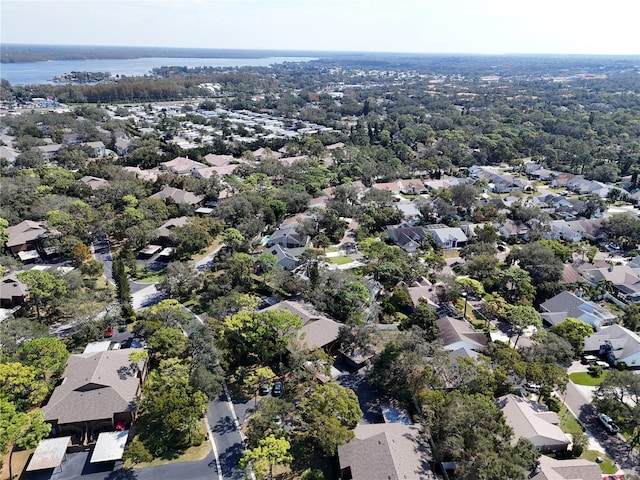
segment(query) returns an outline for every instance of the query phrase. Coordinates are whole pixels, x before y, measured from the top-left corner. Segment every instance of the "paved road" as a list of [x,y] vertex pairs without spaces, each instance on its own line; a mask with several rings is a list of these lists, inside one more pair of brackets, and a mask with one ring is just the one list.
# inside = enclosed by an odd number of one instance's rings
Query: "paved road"
[[583,426],[603,447],[607,455],[615,461],[617,465],[627,473],[634,473],[640,476],[640,453],[636,450],[631,448],[622,435],[609,435],[600,424],[596,416],[596,411],[590,402],[575,384],[569,382],[564,400],[571,411],[576,415]]
[[[244,448],[243,440],[240,434],[235,418],[235,414],[227,400],[226,396],[224,394],[209,403],[209,410],[207,414],[214,440],[217,450],[223,478],[231,480],[242,480],[244,477],[244,472],[238,468],[238,463],[243,454]],[[183,476],[175,478],[190,478]]]

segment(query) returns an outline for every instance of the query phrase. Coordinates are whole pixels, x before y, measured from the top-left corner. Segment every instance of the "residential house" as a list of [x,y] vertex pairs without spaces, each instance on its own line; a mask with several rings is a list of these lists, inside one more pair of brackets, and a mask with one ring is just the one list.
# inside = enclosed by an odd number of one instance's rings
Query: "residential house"
[[299,227],[298,223],[291,223],[293,224],[283,225],[274,232],[270,237],[267,243],[267,246],[271,247],[277,244],[286,248],[297,248],[306,247],[310,240],[308,235],[298,232]]
[[35,148],[41,153],[42,157],[45,161],[50,161],[54,159],[59,151],[63,146],[62,144],[50,144],[46,145],[42,145]]
[[16,225],[5,228],[7,237],[6,247],[10,249],[12,253],[17,255],[22,252],[37,250],[40,246],[40,241],[54,233],[48,229],[46,222],[38,222],[26,220]]
[[0,145],[0,159],[6,159],[9,163],[13,163],[21,153],[18,150],[10,146]]
[[603,282],[610,283],[620,293],[626,297],[628,301],[636,302],[640,301],[640,277],[633,268],[627,265],[609,265],[605,267],[586,269],[582,269],[582,274],[585,280],[591,283],[596,284]]
[[131,140],[125,137],[121,136],[122,137],[117,137],[114,144],[115,150],[118,155],[126,155],[130,152],[132,148],[132,144]]
[[541,168],[535,171],[528,175],[530,176],[530,177],[540,181],[549,181],[553,179],[557,173],[555,171],[542,168]]
[[160,173],[159,169],[155,168],[151,169],[141,169],[136,166],[126,166],[122,169],[128,172],[135,174],[137,178],[147,181],[152,182],[156,181]]
[[418,306],[421,302],[426,302],[431,308],[436,309],[438,308],[438,297],[436,288],[429,280],[423,277],[418,280],[413,282],[407,289],[412,301],[414,307]]
[[21,305],[25,300],[28,294],[27,286],[20,281],[15,274],[8,274],[0,279],[0,308],[12,308]]
[[232,155],[219,155],[210,153],[205,156],[204,160],[207,164],[215,167],[219,167],[223,166],[228,165],[236,160]]
[[166,170],[179,175],[188,175],[192,173],[192,170],[206,167],[208,166],[204,164],[184,157],[177,157],[170,161],[164,162],[160,164],[161,169]]
[[89,156],[93,158],[98,158],[102,157],[106,155],[106,147],[102,141],[96,141],[94,142],[87,142],[80,144],[84,147],[87,147],[89,150]]
[[389,237],[394,243],[410,253],[415,252],[420,247],[430,242],[431,238],[424,227],[407,227],[402,226],[398,227],[387,227],[386,231]]
[[407,180],[398,180],[397,185],[398,183],[400,193],[407,195],[414,195],[424,193],[426,192],[426,188],[422,180],[418,179],[411,179]]
[[227,164],[229,165],[217,166],[211,166],[199,168],[194,168],[191,172],[194,177],[202,179],[210,179],[214,174],[214,173],[221,177],[232,174],[241,165],[237,164]]
[[584,459],[566,459],[558,460],[548,456],[543,455],[538,458],[538,466],[535,471],[529,475],[528,480],[602,480],[607,477],[603,477],[601,468],[597,463]]
[[284,309],[298,316],[301,320],[303,324],[302,328],[297,332],[297,337],[288,344],[287,349],[292,352],[300,349],[313,350],[320,348],[324,349],[328,351],[335,343],[338,338],[339,332],[342,325],[334,320],[322,314],[318,313],[309,305],[300,302],[285,300],[266,308],[265,310]]
[[605,357],[608,361],[614,365],[623,364],[630,368],[640,368],[640,335],[620,325],[616,324],[603,328],[585,339],[585,344],[582,351],[587,354],[596,354]]
[[385,183],[373,183],[372,188],[379,190],[383,190],[388,191],[392,194],[395,195],[399,195],[401,187],[398,182],[389,182]]
[[277,260],[277,264],[286,270],[293,270],[298,264],[301,255],[307,250],[307,246],[296,248],[289,248],[283,247],[279,244],[276,244],[266,250],[265,253],[270,253],[275,256]]
[[355,438],[346,444],[338,446],[338,455],[341,480],[360,480],[369,479],[400,480],[411,479],[434,480],[438,478],[429,467],[433,457],[428,441],[419,426],[400,423],[381,423],[379,424],[360,424],[354,429]]
[[594,302],[583,299],[582,297],[568,291],[563,291],[540,305],[542,319],[550,325],[556,325],[567,318],[575,318],[591,325],[595,330],[599,330],[605,326],[614,323],[617,317],[610,311]]
[[81,143],[82,141],[80,137],[77,133],[66,133],[64,134],[63,135],[63,142],[65,145],[76,144]]
[[[574,243],[582,241],[582,232],[577,229],[572,228],[567,221],[563,220],[554,220],[550,222],[551,231],[546,235],[547,238],[552,239],[561,239],[565,241]],[[580,224],[577,224],[577,227],[580,227]]]
[[172,187],[165,186],[162,190],[150,196],[149,198],[163,200],[172,199],[176,204],[191,205],[197,205],[202,201],[204,197],[196,195],[190,192]]
[[71,355],[62,377],[62,381],[54,390],[48,402],[42,409],[45,421],[52,424],[54,435],[71,435],[74,444],[86,445],[93,442],[101,431],[112,431],[119,427],[123,429],[129,428],[136,418],[136,406],[140,397],[141,387],[146,375],[146,360],[134,361],[129,358],[132,352],[142,352],[142,349],[126,349],[124,350],[110,350],[101,352]]
[[166,222],[156,229],[156,233],[159,241],[163,246],[172,245],[174,244],[173,235],[174,237],[174,230],[177,228],[183,227],[191,223],[192,219],[186,216],[181,216],[183,217],[178,217],[167,220]]
[[462,355],[476,358],[477,352],[483,349],[488,345],[489,341],[487,334],[482,332],[477,332],[467,320],[445,316],[437,319],[439,331],[438,340],[443,343],[443,348],[450,352],[450,357],[454,358]]
[[514,433],[511,445],[515,445],[520,438],[529,439],[537,449],[543,453],[558,452],[566,451],[571,441],[560,427],[559,416],[540,403],[511,394],[497,398],[496,404],[503,413],[507,424],[512,428]]
[[438,245],[444,249],[452,249],[464,247],[468,241],[467,237],[460,227],[451,227],[441,224],[433,224],[431,225],[426,225],[425,228],[433,237],[437,245]]
[[554,178],[551,181],[550,186],[554,188],[560,188],[567,187],[570,180],[576,177],[575,175],[563,172],[561,172],[556,174]]
[[105,179],[97,177],[91,176],[85,176],[81,178],[80,177],[79,181],[89,186],[93,190],[98,190],[109,186],[109,182]]
[[525,224],[521,222],[516,222],[512,220],[508,219],[500,223],[494,225],[494,226],[500,235],[506,237],[517,237],[523,239],[527,239],[529,232],[529,227]]

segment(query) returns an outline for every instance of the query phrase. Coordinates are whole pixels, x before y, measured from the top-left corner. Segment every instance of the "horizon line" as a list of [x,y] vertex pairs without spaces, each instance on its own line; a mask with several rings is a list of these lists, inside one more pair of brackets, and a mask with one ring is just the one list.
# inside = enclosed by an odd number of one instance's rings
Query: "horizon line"
[[0,42],[0,48],[22,46],[29,47],[62,48],[76,48],[80,49],[103,48],[142,49],[173,50],[231,51],[246,52],[274,52],[328,54],[362,54],[385,55],[424,55],[445,56],[449,55],[468,56],[483,56],[487,57],[494,56],[504,57],[509,56],[529,56],[590,57],[640,57],[640,53],[635,54],[627,53],[570,53],[548,52],[515,52],[487,53],[465,52],[387,51],[365,50],[327,50],[272,48],[251,48],[207,47],[163,46],[137,45],[59,44],[22,43],[16,42]]

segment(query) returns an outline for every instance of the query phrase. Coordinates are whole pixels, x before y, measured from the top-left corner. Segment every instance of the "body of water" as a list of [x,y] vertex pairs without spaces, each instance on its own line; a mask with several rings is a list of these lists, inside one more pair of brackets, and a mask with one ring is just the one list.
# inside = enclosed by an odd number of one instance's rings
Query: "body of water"
[[63,60],[23,63],[0,63],[0,78],[8,80],[12,85],[20,85],[54,83],[52,78],[72,72],[109,72],[113,76],[119,75],[134,76],[149,74],[153,68],[165,66],[196,67],[208,66],[215,67],[267,66],[278,63],[310,61],[316,59],[309,57],[266,57],[262,58],[154,58],[120,59]]

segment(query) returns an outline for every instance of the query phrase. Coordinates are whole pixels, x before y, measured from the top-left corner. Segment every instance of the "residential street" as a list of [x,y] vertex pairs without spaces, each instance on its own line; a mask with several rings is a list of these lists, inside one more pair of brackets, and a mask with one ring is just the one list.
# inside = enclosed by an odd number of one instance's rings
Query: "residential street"
[[604,449],[606,454],[614,460],[618,466],[627,473],[634,473],[640,475],[640,453],[635,449],[631,449],[629,445],[621,435],[609,435],[600,424],[596,416],[596,412],[590,401],[581,390],[581,387],[569,382],[567,388],[564,400],[569,409],[576,415],[579,421],[586,430],[587,436],[593,436]]
[[[244,478],[244,472],[238,468],[238,463],[243,453],[243,440],[237,427],[235,416],[225,394],[223,394],[209,404],[209,410],[207,414],[214,440],[216,445],[223,478],[231,480],[240,480]],[[183,476],[175,478],[191,478]]]

